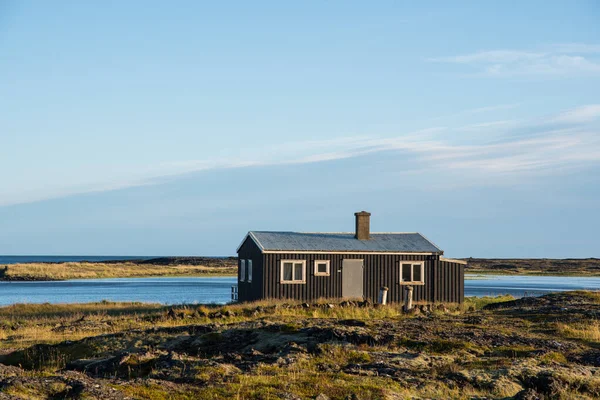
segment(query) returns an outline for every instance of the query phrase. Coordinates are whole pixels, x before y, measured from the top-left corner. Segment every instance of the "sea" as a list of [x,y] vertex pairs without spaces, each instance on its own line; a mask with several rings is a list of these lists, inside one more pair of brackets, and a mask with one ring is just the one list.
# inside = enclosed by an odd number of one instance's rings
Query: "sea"
[[[237,282],[236,277],[162,277],[158,278],[122,278],[35,282],[18,282],[0,281],[0,305],[8,305],[16,303],[81,303],[105,300],[147,302],[166,304],[215,303],[222,304],[231,301],[231,289]],[[493,296],[508,294],[518,297],[529,296],[537,296],[552,292],[571,290],[600,290],[600,277],[550,276],[518,276],[465,274],[465,296]],[[58,262],[136,260],[152,259],[157,257],[117,256],[0,256],[0,265],[28,262]]]

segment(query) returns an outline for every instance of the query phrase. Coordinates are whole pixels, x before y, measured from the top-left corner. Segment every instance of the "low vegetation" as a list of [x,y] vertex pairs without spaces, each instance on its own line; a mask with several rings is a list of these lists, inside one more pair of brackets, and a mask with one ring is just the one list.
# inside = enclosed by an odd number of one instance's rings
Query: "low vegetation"
[[265,301],[251,304],[184,306],[169,307],[155,304],[105,302],[76,305],[16,305],[0,309],[0,397],[31,399],[43,398],[154,399],[419,399],[443,398],[470,399],[591,399],[600,397],[600,353],[597,336],[593,334],[600,316],[600,294],[588,292],[572,292],[533,298],[513,299],[509,297],[469,299],[462,305],[418,305],[414,311],[405,314],[398,305],[378,306],[362,302],[345,303],[322,301],[311,303]]
[[600,259],[593,258],[585,259],[487,259],[469,258],[464,260],[468,262],[465,273],[490,274],[527,275],[572,276],[600,276]]
[[233,262],[220,266],[192,265],[183,264],[163,265],[130,262],[110,263],[70,262],[66,263],[40,263],[10,264],[0,268],[0,280],[23,281],[82,279],[115,278],[138,277],[192,276],[222,276],[226,275],[233,276],[237,274],[237,265]]

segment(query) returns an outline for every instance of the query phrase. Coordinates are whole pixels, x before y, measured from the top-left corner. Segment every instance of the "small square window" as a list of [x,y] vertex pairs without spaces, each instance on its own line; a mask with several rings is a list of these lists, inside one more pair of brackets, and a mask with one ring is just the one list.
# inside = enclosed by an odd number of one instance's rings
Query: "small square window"
[[315,262],[314,275],[317,276],[330,276],[330,261],[328,260],[316,260]]

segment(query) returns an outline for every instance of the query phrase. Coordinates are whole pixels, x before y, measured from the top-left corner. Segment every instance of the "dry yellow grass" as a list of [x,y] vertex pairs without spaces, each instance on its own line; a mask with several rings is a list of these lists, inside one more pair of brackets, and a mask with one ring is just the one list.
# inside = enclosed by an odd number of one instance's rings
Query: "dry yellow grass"
[[569,338],[580,339],[596,342],[600,342],[600,320],[591,320],[587,322],[571,323],[557,323],[556,326],[557,331],[561,336]]
[[183,276],[228,275],[236,275],[236,266],[226,267],[209,267],[201,265],[159,265],[127,263],[129,262],[107,264],[98,263],[74,262],[72,263],[59,263],[55,264],[39,263],[13,264],[5,266],[0,272],[6,280],[57,280],[137,277]]
[[[387,306],[347,307],[340,307],[336,304],[333,308],[309,306],[309,308],[299,307],[300,302],[294,301],[283,302],[275,300],[265,300],[259,302],[224,305],[193,305],[169,306],[145,303],[121,303],[105,301],[93,303],[75,304],[15,304],[10,306],[0,307],[0,350],[22,348],[38,343],[52,344],[68,340],[78,340],[86,337],[109,333],[115,333],[135,329],[145,329],[153,327],[167,327],[215,322],[208,317],[210,313],[218,312],[230,315],[221,321],[230,323],[256,319],[255,310],[263,308],[259,315],[265,314],[290,324],[292,330],[299,321],[312,318],[327,319],[354,319],[367,321],[381,319],[401,319],[407,316],[401,312],[401,304],[391,304]],[[167,318],[167,311],[172,308],[179,315],[185,315],[185,318]],[[457,305],[449,305],[455,314],[461,312]],[[327,304],[326,299],[315,303]]]

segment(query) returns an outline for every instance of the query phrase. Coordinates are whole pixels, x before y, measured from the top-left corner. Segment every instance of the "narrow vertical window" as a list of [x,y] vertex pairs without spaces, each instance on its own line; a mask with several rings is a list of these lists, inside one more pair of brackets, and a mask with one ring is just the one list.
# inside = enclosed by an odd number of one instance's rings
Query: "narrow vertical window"
[[247,260],[247,272],[248,282],[252,282],[253,267],[253,263],[252,260]]
[[241,260],[240,263],[240,281],[242,281],[242,283],[245,279],[246,261],[247,260]]
[[421,269],[422,265],[418,264],[414,264],[416,265],[413,265],[413,275],[412,280],[417,282],[421,282]]
[[293,263],[291,262],[285,262],[283,263],[283,267],[282,280],[285,281],[292,281],[293,279]]
[[410,264],[402,264],[402,281],[404,282],[408,282],[412,281],[412,277],[411,273],[412,265]]

